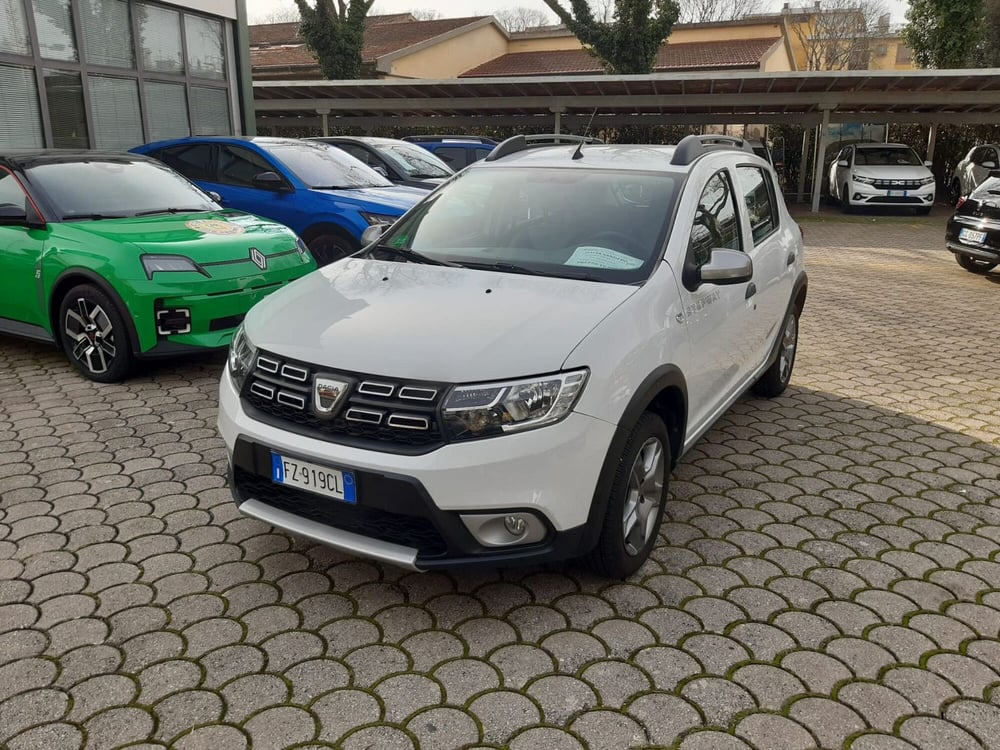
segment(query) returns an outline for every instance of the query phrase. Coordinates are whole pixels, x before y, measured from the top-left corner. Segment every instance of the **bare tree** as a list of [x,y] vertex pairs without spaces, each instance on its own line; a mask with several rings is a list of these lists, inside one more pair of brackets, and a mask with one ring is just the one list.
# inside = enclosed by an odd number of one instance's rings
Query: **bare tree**
[[417,21],[437,20],[443,16],[440,11],[419,9],[414,8],[408,11]]
[[258,24],[270,24],[296,22],[301,20],[299,10],[294,6],[281,6],[263,14],[255,15],[251,22]]
[[494,11],[493,15],[508,32],[519,32],[548,25],[552,22],[551,16],[544,11],[521,6]]
[[771,6],[766,0],[677,0],[680,7],[680,23],[697,23],[726,21],[739,19],[753,13],[767,12]]
[[792,8],[782,12],[788,14],[792,35],[805,52],[806,68],[810,70],[837,70],[864,69],[868,67],[873,40],[879,35],[888,32],[888,12],[883,0],[825,0],[820,7]]

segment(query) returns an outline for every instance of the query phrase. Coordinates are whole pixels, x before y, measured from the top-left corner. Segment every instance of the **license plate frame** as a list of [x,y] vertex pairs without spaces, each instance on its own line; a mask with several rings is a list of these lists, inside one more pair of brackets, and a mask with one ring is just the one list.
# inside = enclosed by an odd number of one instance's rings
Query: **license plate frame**
[[351,505],[358,505],[357,486],[353,472],[324,465],[271,451],[271,479],[272,483],[305,491]]
[[970,242],[976,244],[985,244],[987,237],[987,233],[983,231],[961,228],[959,232],[959,239],[963,241]]
[[888,197],[908,197],[909,190],[888,190],[887,193]]

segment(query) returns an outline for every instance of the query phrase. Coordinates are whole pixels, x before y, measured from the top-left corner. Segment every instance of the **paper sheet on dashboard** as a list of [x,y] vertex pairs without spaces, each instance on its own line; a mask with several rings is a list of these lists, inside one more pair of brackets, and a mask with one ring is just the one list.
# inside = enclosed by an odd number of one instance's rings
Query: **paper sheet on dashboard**
[[611,249],[595,246],[579,246],[573,253],[564,265],[609,269],[618,269],[623,270],[639,268],[642,264],[642,260]]

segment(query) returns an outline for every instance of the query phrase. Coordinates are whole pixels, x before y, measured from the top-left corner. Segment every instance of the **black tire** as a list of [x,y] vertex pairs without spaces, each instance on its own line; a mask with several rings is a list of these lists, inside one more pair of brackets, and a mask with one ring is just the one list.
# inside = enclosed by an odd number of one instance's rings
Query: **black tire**
[[841,208],[843,212],[848,214],[852,213],[852,207],[849,200],[849,193],[848,189],[845,184],[842,189],[840,198]]
[[[668,432],[661,418],[650,412],[644,412],[633,428],[618,460],[614,465],[615,474],[611,486],[598,542],[585,559],[586,564],[599,575],[616,579],[626,578],[638,570],[647,559],[655,545],[663,514],[668,491],[671,458]],[[655,508],[637,493],[633,472],[644,449],[650,450],[648,446],[658,446],[661,470],[658,503]],[[626,511],[629,507],[634,508],[635,521],[632,527],[631,546],[625,531]],[[656,494],[656,481],[651,481],[647,488],[650,493]]]
[[956,259],[961,267],[970,272],[977,274],[984,274],[988,273],[999,264],[996,262],[982,260],[965,255],[956,253]]
[[756,395],[767,398],[773,398],[782,394],[790,381],[794,366],[797,349],[798,329],[798,310],[793,307],[786,317],[782,327],[778,356],[772,364],[751,388],[752,392]]
[[956,205],[961,197],[962,193],[960,182],[957,178],[952,180],[949,190],[949,196],[952,205]]
[[324,266],[348,256],[360,249],[360,245],[347,236],[335,230],[323,228],[308,234],[303,238],[318,266]]
[[57,329],[62,346],[70,362],[87,378],[102,383],[118,382],[127,377],[134,363],[127,324],[116,303],[102,289],[90,284],[81,284],[70,289],[60,302]]

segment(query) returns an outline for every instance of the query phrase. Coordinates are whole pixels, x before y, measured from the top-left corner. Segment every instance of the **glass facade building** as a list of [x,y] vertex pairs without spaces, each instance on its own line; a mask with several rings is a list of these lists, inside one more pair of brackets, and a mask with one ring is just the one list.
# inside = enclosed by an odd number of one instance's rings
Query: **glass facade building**
[[241,132],[241,76],[237,64],[237,0],[213,0],[166,3],[131,0],[0,0],[0,147],[92,148],[122,151],[148,141],[191,135],[226,135]]

